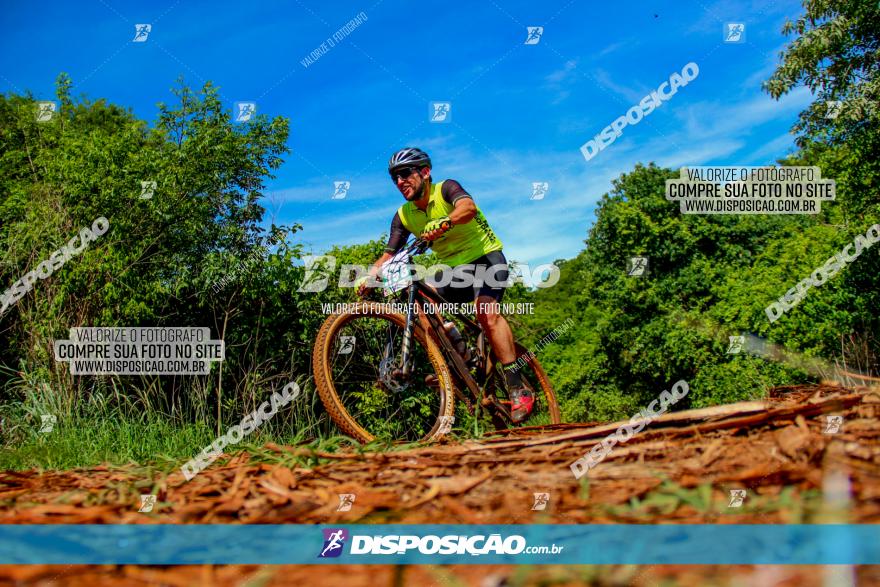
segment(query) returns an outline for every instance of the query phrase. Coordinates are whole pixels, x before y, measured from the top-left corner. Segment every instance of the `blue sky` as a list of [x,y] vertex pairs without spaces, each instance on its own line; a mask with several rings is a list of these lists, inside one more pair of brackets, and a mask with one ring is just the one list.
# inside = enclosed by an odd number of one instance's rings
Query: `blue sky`
[[[61,70],[71,74],[75,91],[132,108],[137,116],[154,122],[159,102],[173,100],[170,89],[181,74],[191,86],[214,81],[231,111],[235,101],[256,101],[259,112],[291,119],[290,153],[266,193],[267,222],[304,224],[297,238],[317,254],[333,244],[354,244],[382,236],[402,198],[387,176],[386,164],[391,152],[405,145],[421,146],[432,155],[435,179],[455,178],[471,193],[504,243],[508,258],[535,264],[575,256],[582,248],[599,198],[611,188],[611,180],[643,161],[677,168],[686,165],[751,165],[772,163],[793,148],[789,129],[811,97],[801,88],[777,103],[760,90],[788,40],[780,34],[783,22],[802,13],[799,2],[709,0],[596,2],[560,0],[415,3],[393,0],[339,3],[298,0],[287,2],[128,2],[87,0],[75,3],[15,3],[5,8],[0,39],[0,92],[31,90],[39,99],[54,99],[54,80]],[[700,76],[588,162],[579,147],[692,60],[699,65]],[[360,12],[367,20],[307,68],[299,62]],[[451,101],[451,123],[429,122],[430,101]],[[731,44],[722,41],[726,21],[746,24],[745,43]],[[549,182],[550,190],[543,200],[530,200],[533,182]],[[147,42],[133,43],[136,23],[152,24]],[[345,199],[331,199],[335,180],[352,182]],[[525,45],[529,25],[545,27],[538,44]]]

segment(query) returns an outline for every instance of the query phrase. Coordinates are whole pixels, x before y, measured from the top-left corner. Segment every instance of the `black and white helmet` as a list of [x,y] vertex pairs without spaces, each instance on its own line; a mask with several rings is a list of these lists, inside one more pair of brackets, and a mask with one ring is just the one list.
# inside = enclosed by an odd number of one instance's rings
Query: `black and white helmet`
[[418,148],[412,147],[406,147],[395,153],[390,159],[388,168],[390,172],[403,167],[431,167],[431,160],[427,153]]

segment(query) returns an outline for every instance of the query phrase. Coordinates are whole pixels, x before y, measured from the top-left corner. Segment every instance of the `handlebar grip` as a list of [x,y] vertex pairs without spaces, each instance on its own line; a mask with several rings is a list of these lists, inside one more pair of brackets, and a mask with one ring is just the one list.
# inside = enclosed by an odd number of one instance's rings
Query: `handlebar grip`
[[443,221],[442,221],[440,226],[443,230],[447,230],[451,229],[452,225],[451,221],[449,220],[445,220]]

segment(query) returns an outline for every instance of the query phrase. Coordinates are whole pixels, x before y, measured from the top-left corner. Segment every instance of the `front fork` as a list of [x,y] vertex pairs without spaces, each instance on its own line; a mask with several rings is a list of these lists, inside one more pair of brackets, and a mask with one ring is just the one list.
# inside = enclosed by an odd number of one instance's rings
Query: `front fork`
[[416,286],[414,281],[408,288],[408,300],[406,320],[403,336],[402,352],[400,368],[404,378],[409,378],[411,371],[411,343],[415,325],[413,320],[415,308],[414,304],[415,300]]

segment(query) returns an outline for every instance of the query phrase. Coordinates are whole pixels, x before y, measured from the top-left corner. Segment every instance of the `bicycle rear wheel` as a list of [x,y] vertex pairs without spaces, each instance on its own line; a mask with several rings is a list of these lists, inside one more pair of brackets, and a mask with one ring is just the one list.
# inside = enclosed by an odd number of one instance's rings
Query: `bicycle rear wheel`
[[[518,358],[522,358],[524,364],[518,371],[521,377],[533,390],[535,401],[532,411],[524,421],[516,424],[506,420],[499,413],[491,414],[492,420],[496,429],[549,425],[561,423],[561,417],[555,393],[545,372],[537,359],[532,355],[519,343],[515,343],[515,349]],[[509,399],[501,370],[501,363],[496,360],[494,369],[487,386],[487,391],[494,394],[497,399],[509,407]]]
[[412,372],[407,378],[399,370],[405,321],[405,315],[387,312],[381,303],[359,303],[347,312],[329,316],[318,332],[313,351],[313,369],[318,393],[331,418],[347,434],[364,443],[377,439],[407,442],[436,439],[448,433],[454,411],[454,403],[450,372],[440,350],[419,325],[415,327],[410,351]]

